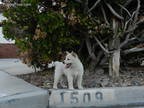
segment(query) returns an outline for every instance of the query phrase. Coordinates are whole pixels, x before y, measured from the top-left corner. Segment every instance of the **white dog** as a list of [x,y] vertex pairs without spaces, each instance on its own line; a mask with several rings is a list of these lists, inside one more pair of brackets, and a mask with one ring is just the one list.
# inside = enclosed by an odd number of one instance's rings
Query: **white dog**
[[57,85],[60,80],[60,78],[61,78],[63,74],[67,77],[68,83],[69,90],[70,89],[74,89],[73,86],[74,81],[77,81],[77,85],[79,89],[80,89],[84,88],[82,86],[82,82],[84,70],[83,66],[76,53],[72,52],[71,53],[67,52],[66,59],[65,57],[64,64],[63,63],[58,61],[54,62],[53,62],[47,66],[49,67],[47,68],[55,67],[54,83],[53,88],[56,88],[57,90]]
[[72,52],[70,54],[68,51],[66,57],[64,61],[65,65],[64,71],[66,75],[67,76],[69,89],[73,89],[73,84],[75,80],[77,83],[78,88],[80,89],[84,88],[82,86],[82,82],[84,70],[83,65],[78,57],[76,53]]

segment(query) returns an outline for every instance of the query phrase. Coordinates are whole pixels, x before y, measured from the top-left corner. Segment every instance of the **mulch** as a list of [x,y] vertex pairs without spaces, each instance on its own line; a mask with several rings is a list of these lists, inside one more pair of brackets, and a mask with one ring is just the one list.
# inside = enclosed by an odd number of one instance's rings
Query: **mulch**
[[[121,70],[120,75],[120,77],[116,79],[109,77],[108,72],[106,72],[102,69],[96,69],[98,70],[94,72],[90,72],[87,70],[85,71],[83,79],[83,87],[86,88],[92,88],[109,87],[119,87],[136,86],[143,86],[144,84],[144,68],[128,68],[124,70]],[[53,78],[54,74],[53,70],[48,70],[50,71],[46,71],[38,72],[29,74],[21,75],[16,76],[20,78],[21,78],[30,83],[34,85],[45,89],[49,89],[52,88],[54,79]],[[59,85],[58,87],[61,88],[67,88],[67,82],[65,77],[65,80],[61,81],[61,83],[63,86],[63,87]]]

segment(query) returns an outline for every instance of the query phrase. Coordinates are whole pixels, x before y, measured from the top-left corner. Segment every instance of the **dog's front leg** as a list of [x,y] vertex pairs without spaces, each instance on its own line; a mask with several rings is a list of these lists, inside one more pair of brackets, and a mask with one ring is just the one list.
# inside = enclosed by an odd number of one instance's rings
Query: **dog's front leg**
[[79,75],[77,80],[77,84],[79,89],[83,89],[82,84],[82,80],[83,76],[81,75]]
[[73,77],[70,75],[68,75],[67,79],[68,77],[68,85],[69,89],[74,89],[73,86]]

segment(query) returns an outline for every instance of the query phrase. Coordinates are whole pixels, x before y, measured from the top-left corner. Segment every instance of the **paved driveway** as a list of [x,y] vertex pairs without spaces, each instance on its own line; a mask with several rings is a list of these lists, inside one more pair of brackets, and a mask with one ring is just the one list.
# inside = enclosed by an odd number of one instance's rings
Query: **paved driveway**
[[0,71],[6,72],[12,75],[14,75],[25,74],[34,72],[34,69],[32,67],[28,67],[27,65],[22,63],[19,59],[0,59]]

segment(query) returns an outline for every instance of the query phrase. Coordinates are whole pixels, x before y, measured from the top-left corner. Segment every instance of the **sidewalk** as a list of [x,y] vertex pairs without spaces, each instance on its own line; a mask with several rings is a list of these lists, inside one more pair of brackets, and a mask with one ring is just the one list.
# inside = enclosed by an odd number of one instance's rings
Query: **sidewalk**
[[18,59],[0,59],[0,71],[2,71],[8,73],[12,75],[17,75],[24,74],[33,73],[34,72],[34,68],[30,67],[29,67],[25,64],[24,64]]
[[34,72],[34,69],[31,68],[24,64],[18,59],[0,59],[0,108],[48,108],[48,103],[49,95],[47,91],[47,90],[42,89],[28,83],[23,80],[11,75],[25,74]]
[[48,102],[49,96],[47,90],[44,90],[28,83],[21,79],[17,78],[14,76],[8,74],[4,72],[0,71],[0,108],[48,108]]

